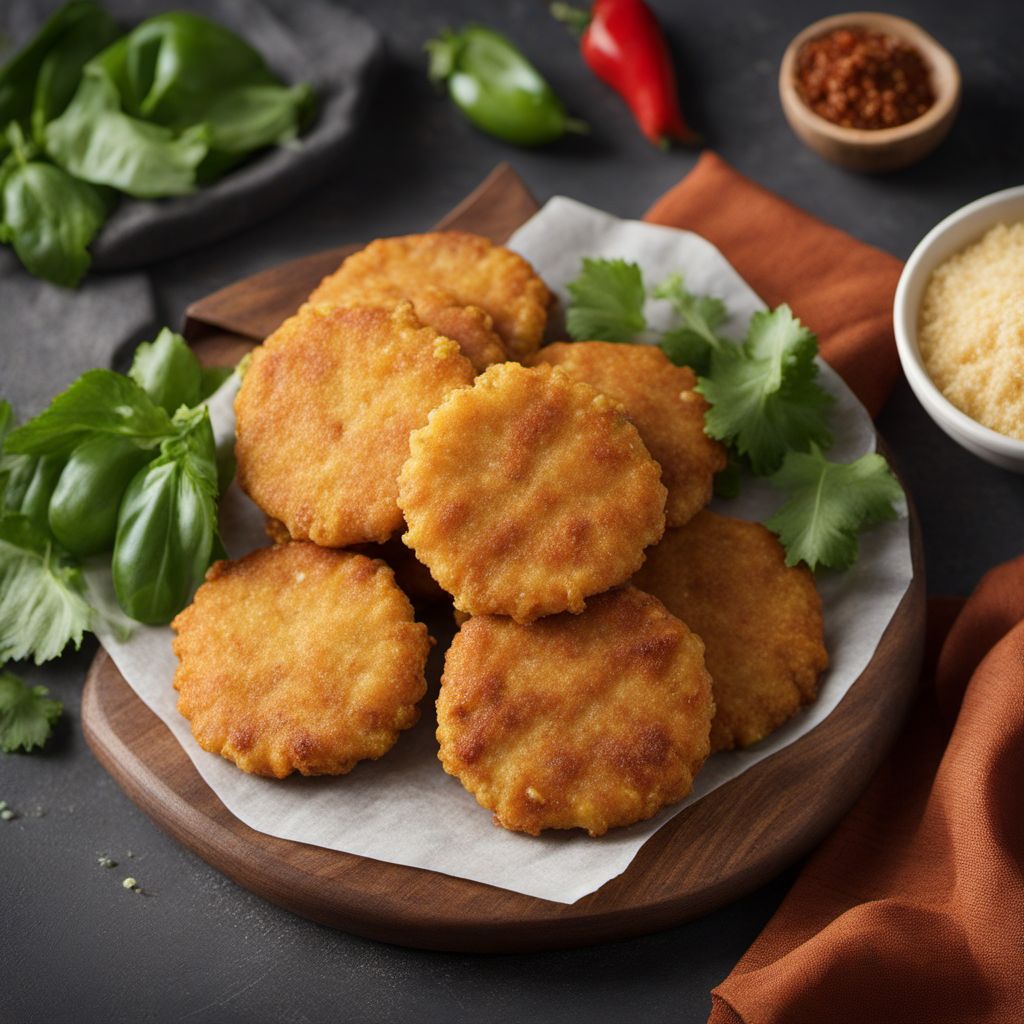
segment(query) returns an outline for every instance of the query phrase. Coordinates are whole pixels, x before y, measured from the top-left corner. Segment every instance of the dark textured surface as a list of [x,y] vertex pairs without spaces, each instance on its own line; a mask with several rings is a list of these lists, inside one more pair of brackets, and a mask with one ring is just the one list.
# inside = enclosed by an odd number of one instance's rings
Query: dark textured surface
[[[42,670],[17,667],[26,678],[47,684],[69,707],[57,740],[43,756],[0,758],[0,793],[22,816],[0,826],[0,860],[6,872],[0,959],[5,968],[0,1021],[525,1021],[701,1021],[708,1013],[710,988],[728,972],[776,907],[793,875],[701,921],[652,937],[564,954],[489,958],[423,953],[382,946],[312,926],[242,891],[159,833],[119,792],[84,747],[77,715],[78,691],[92,648]],[[208,250],[155,266],[153,273],[162,319],[177,323],[187,302],[250,272],[319,248],[430,225],[502,159],[510,159],[541,200],[559,191],[623,215],[638,215],[693,165],[692,153],[656,153],[637,135],[625,110],[582,68],[570,39],[549,21],[540,0],[492,6],[485,19],[524,43],[572,109],[595,124],[595,137],[539,152],[518,152],[477,134],[432,94],[422,77],[420,43],[443,24],[484,17],[479,4],[447,1],[434,14],[426,4],[361,0],[355,6],[386,33],[393,55],[349,163],[292,211]],[[1024,35],[1024,8],[997,0],[940,6],[927,0],[877,5],[917,19],[953,51],[965,74],[965,105],[949,141],[925,163],[891,177],[861,179],[824,164],[792,139],[778,107],[774,77],[784,45],[806,22],[836,9],[806,2],[657,5],[682,68],[687,106],[712,145],[743,172],[829,221],[904,258],[930,225],[976,196],[1021,182],[1024,137],[1016,128],[1024,103],[1018,48]],[[1024,480],[986,466],[946,440],[902,385],[879,420],[921,508],[932,591],[965,592],[993,564],[1021,552]],[[28,376],[3,377],[2,388],[16,399],[72,375],[50,352]],[[34,338],[0,324],[0,345],[27,353],[48,331],[41,320]],[[119,883],[130,873],[148,895],[128,894]],[[96,865],[101,852],[120,861],[114,870]],[[109,352],[126,339],[110,337]]]

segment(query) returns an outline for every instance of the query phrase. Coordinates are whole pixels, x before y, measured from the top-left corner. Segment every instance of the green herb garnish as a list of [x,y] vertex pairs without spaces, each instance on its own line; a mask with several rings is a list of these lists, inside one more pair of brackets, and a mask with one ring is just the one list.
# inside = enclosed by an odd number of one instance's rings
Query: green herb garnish
[[0,518],[0,662],[32,657],[37,665],[59,656],[69,643],[79,648],[85,631],[89,629],[92,621],[91,609],[85,597],[81,570],[61,554],[50,537],[22,515],[8,514]]
[[[48,698],[48,690],[41,686],[30,687],[9,672],[0,672],[0,749],[8,753],[20,750],[27,752],[44,746],[51,733],[54,724],[62,712],[62,703]],[[9,821],[14,815],[5,803],[0,816]]]
[[572,300],[567,312],[567,327],[571,336],[576,340],[597,339],[620,342],[631,342],[646,328],[646,322],[643,310],[645,295],[642,273],[638,265],[621,260],[584,259],[581,274],[567,286]]
[[754,473],[762,476],[777,470],[788,451],[807,450],[812,443],[826,447],[832,442],[826,415],[832,399],[818,384],[817,339],[792,314],[787,304],[769,312],[760,312],[753,315],[745,343],[724,346],[712,354],[709,375],[701,378],[698,389],[712,405],[706,415],[706,433],[726,443],[747,460]]
[[688,365],[700,374],[708,371],[712,354],[730,343],[720,337],[715,331],[728,316],[724,302],[718,298],[693,294],[686,289],[681,275],[674,274],[652,290],[652,297],[669,301],[680,322],[679,326],[665,333],[658,342],[663,351],[676,365]]
[[172,12],[150,18],[122,37],[112,17],[92,0],[71,0],[45,24],[36,37],[0,70],[0,242],[10,243],[29,272],[64,286],[75,286],[90,265],[88,246],[102,226],[118,192],[145,199],[186,194],[218,178],[256,150],[292,142],[312,114],[312,93],[307,85],[287,86],[274,76],[256,50],[224,27],[192,13]]
[[869,527],[899,517],[898,507],[904,498],[903,491],[882,455],[870,453],[848,464],[827,461],[816,447],[808,453],[789,452],[781,468],[768,479],[772,484],[788,493],[787,500],[765,525],[779,536],[786,550],[786,562],[792,566],[803,560],[812,570],[820,565],[839,570],[847,569],[855,563],[858,551],[857,533]]
[[232,461],[217,454],[208,410],[200,403],[232,373],[229,369],[204,370],[180,336],[164,329],[153,342],[140,344],[128,377],[108,370],[92,370],[78,379],[35,418],[13,430],[10,404],[0,401],[0,661],[32,656],[38,663],[58,656],[70,642],[78,647],[97,614],[87,603],[79,559],[111,551],[114,588],[122,610],[134,619],[153,624],[166,623],[190,600],[212,558],[222,550],[216,533],[218,496],[231,478]]
[[691,366],[699,375],[698,389],[711,405],[705,416],[705,433],[723,442],[729,450],[729,466],[714,481],[718,497],[734,497],[739,493],[743,469],[768,478],[774,485],[790,493],[786,502],[766,525],[780,536],[790,565],[802,561],[811,567],[849,568],[857,557],[857,532],[894,516],[903,492],[882,456],[872,453],[849,465],[830,462],[820,452],[833,443],[827,416],[833,400],[818,381],[817,337],[794,316],[788,305],[753,314],[744,340],[734,343],[718,332],[728,313],[721,299],[688,292],[680,275],[672,275],[650,292],[650,298],[669,301],[678,324],[653,340],[644,315],[645,291],[640,267],[625,260],[584,260],[580,275],[567,287],[572,299],[566,318],[572,338],[616,341],[655,340],[673,363]]

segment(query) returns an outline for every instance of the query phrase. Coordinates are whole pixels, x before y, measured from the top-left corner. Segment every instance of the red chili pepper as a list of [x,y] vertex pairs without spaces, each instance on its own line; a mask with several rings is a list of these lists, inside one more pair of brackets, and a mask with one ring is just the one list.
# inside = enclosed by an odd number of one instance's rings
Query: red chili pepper
[[654,144],[665,147],[670,139],[686,143],[697,143],[701,139],[685,122],[679,104],[674,71],[669,50],[657,20],[643,0],[596,0],[589,14],[563,3],[552,4],[551,9],[555,17],[581,32],[581,54],[592,72],[625,99],[644,135]]

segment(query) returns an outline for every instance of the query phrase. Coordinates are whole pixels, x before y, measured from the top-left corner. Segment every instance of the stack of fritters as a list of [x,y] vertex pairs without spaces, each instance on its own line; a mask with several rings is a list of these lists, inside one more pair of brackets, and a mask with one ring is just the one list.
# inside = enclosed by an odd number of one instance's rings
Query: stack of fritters
[[451,596],[461,626],[447,654],[437,708],[440,761],[505,828],[536,834],[547,828],[585,828],[592,836],[648,817],[686,796],[708,753],[759,741],[814,697],[825,663],[820,602],[809,572],[786,567],[778,541],[761,526],[703,512],[726,454],[703,430],[705,406],[691,369],[674,366],[657,348],[598,342],[541,344],[552,296],[524,259],[475,235],[442,232],[375,241],[322,282],[303,308],[255,351],[236,401],[239,481],[266,514],[276,547],[212,567],[192,606],[175,619],[179,706],[201,744],[255,773],[343,774],[360,759],[380,757],[417,718],[429,640],[403,590],[420,602]]

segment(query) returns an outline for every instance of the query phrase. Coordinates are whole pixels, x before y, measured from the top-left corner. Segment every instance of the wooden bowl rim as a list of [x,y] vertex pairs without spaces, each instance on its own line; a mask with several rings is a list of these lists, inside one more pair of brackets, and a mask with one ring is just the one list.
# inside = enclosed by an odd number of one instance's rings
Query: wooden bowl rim
[[[780,65],[779,92],[784,108],[808,130],[849,146],[865,149],[887,147],[925,134],[955,112],[960,96],[962,81],[958,65],[952,54],[921,26],[911,20],[882,12],[855,11],[832,15],[818,20],[807,26],[792,39],[785,51]],[[932,83],[936,93],[935,102],[924,114],[902,125],[880,129],[859,129],[840,126],[819,115],[806,104],[797,91],[794,72],[797,54],[806,42],[837,28],[861,26],[882,30],[919,48],[932,74]]]

